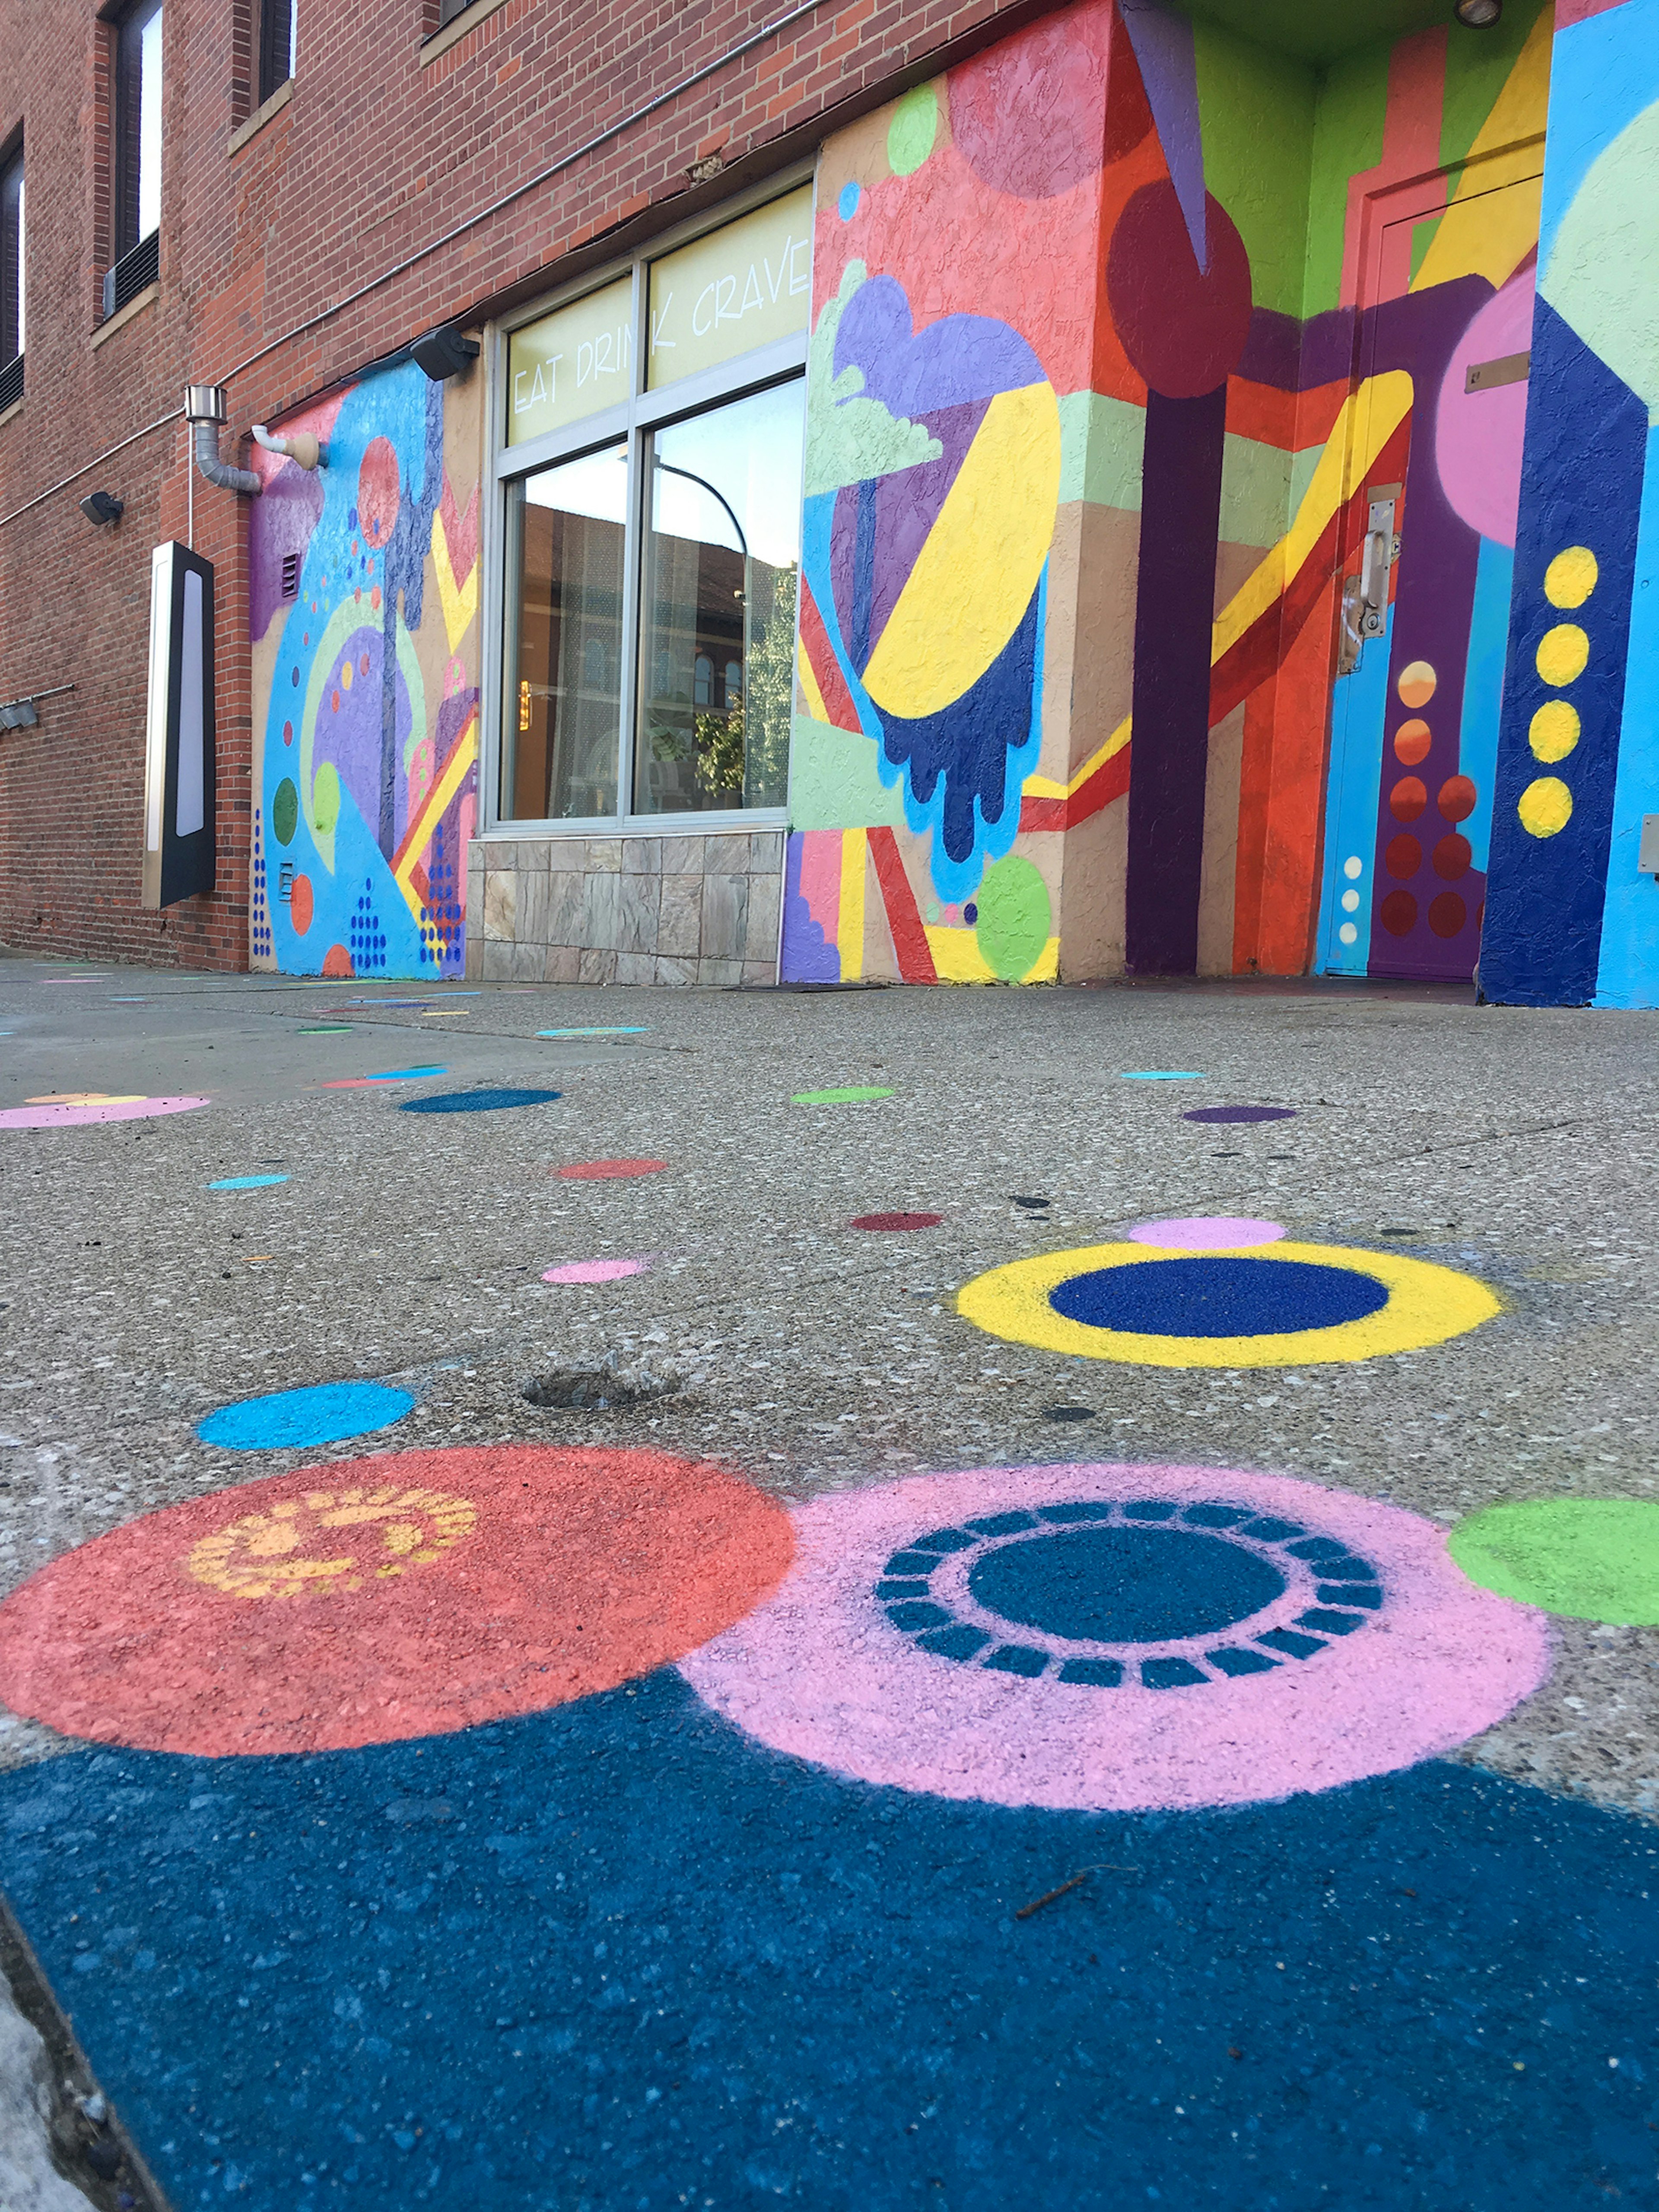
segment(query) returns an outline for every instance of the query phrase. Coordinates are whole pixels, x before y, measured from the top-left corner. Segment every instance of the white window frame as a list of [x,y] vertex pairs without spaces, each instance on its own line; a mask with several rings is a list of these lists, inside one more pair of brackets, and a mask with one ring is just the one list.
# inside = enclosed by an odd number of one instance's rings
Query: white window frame
[[[487,839],[687,836],[785,829],[788,806],[635,812],[640,578],[646,520],[642,447],[647,434],[714,406],[805,374],[810,334],[806,330],[647,392],[648,349],[643,343],[650,264],[814,179],[815,164],[797,167],[650,241],[632,256],[605,264],[489,328],[487,334],[486,477],[489,496],[482,629],[483,643],[483,770],[476,835]],[[541,818],[502,816],[499,809],[509,704],[511,622],[518,579],[506,574],[508,501],[514,483],[620,440],[628,441],[617,813],[597,817]],[[507,445],[508,342],[514,331],[631,274],[633,283],[633,392],[629,398],[535,440]]]

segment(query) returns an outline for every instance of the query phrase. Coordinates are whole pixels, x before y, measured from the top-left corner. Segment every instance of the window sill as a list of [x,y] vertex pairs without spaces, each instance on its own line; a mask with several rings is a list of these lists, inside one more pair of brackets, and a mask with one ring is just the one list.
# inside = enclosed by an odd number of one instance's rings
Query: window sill
[[227,143],[227,156],[234,156],[289,104],[294,94],[295,80],[291,77],[284,81],[270,97],[232,133]]
[[91,338],[91,349],[95,350],[152,304],[159,297],[160,285],[157,281],[149,285],[97,328]]
[[422,66],[425,67],[435,61],[480,23],[506,3],[506,0],[472,0],[472,3],[465,8],[422,45],[420,55]]

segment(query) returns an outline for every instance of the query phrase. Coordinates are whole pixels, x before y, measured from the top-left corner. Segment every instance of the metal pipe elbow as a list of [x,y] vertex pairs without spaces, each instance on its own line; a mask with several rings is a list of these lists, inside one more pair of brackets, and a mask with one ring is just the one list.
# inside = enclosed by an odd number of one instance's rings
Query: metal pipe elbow
[[229,465],[219,459],[217,427],[209,421],[198,421],[195,426],[195,459],[198,469],[204,477],[216,488],[258,496],[263,491],[263,481],[255,472]]

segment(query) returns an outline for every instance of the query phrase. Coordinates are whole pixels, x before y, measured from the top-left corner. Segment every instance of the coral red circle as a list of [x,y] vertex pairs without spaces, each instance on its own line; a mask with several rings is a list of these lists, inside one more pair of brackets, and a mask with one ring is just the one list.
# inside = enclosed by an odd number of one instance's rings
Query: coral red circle
[[0,1697],[15,1711],[74,1735],[143,1748],[208,1756],[331,1750],[444,1732],[549,1707],[614,1686],[684,1655],[732,1625],[774,1589],[793,1558],[792,1525],[782,1507],[720,1468],[647,1451],[494,1445],[386,1454],[331,1462],[232,1488],[144,1516],[70,1552],[35,1575],[0,1607]]
[[928,1212],[895,1212],[872,1213],[854,1218],[849,1224],[853,1229],[866,1231],[898,1231],[920,1230],[939,1225],[944,1218],[939,1214]]
[[1428,908],[1428,921],[1431,930],[1438,938],[1449,939],[1460,933],[1467,920],[1467,908],[1464,900],[1458,894],[1448,892],[1437,896]]
[[1401,723],[1395,734],[1394,749],[1397,758],[1407,766],[1418,766],[1426,757],[1431,746],[1431,732],[1427,722],[1419,717]]
[[364,538],[378,551],[388,543],[397,521],[400,503],[399,469],[396,449],[385,435],[377,435],[366,447],[359,470],[358,503]]
[[1447,780],[1441,787],[1437,799],[1438,809],[1443,817],[1451,822],[1460,822],[1472,814],[1477,801],[1476,787],[1468,776],[1458,775]]
[[1396,889],[1383,897],[1379,908],[1379,917],[1385,930],[1395,936],[1403,936],[1410,933],[1416,922],[1418,912],[1417,901],[1409,892]]
[[1407,880],[1417,873],[1421,866],[1422,852],[1419,839],[1407,834],[1401,834],[1390,840],[1384,854],[1384,866],[1389,875],[1397,880]]
[[1415,775],[1402,778],[1394,785],[1389,796],[1389,811],[1395,819],[1406,824],[1414,821],[1423,813],[1427,802],[1427,790],[1422,780]]
[[1168,398],[1198,397],[1217,390],[1237,365],[1249,331],[1252,306],[1249,258],[1237,228],[1217,198],[1206,193],[1203,208],[1206,266],[1201,271],[1174,184],[1161,179],[1141,186],[1129,199],[1113,232],[1108,255],[1107,290],[1115,331],[1131,362],[1153,391]]
[[591,1180],[638,1176],[666,1170],[668,1164],[662,1160],[646,1158],[624,1158],[589,1162],[562,1166],[553,1171],[561,1179]]
[[308,878],[302,874],[294,877],[290,894],[290,918],[295,933],[303,936],[308,932],[313,913],[313,890]]
[[1441,838],[1435,846],[1431,858],[1434,872],[1444,881],[1455,882],[1468,872],[1472,862],[1472,848],[1468,839],[1459,834],[1449,834]]

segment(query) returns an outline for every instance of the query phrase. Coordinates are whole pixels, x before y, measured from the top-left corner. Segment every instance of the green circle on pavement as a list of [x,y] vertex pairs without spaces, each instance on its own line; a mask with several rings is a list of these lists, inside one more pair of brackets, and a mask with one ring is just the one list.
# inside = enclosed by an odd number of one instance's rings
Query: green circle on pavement
[[793,1094],[792,1103],[855,1103],[889,1097],[895,1095],[890,1089],[871,1087],[844,1087]]
[[1458,1522],[1447,1541],[1450,1555],[1469,1580],[1498,1594],[1563,1616],[1620,1625],[1659,1625],[1659,1503],[1631,1500],[1559,1498],[1492,1506]]

